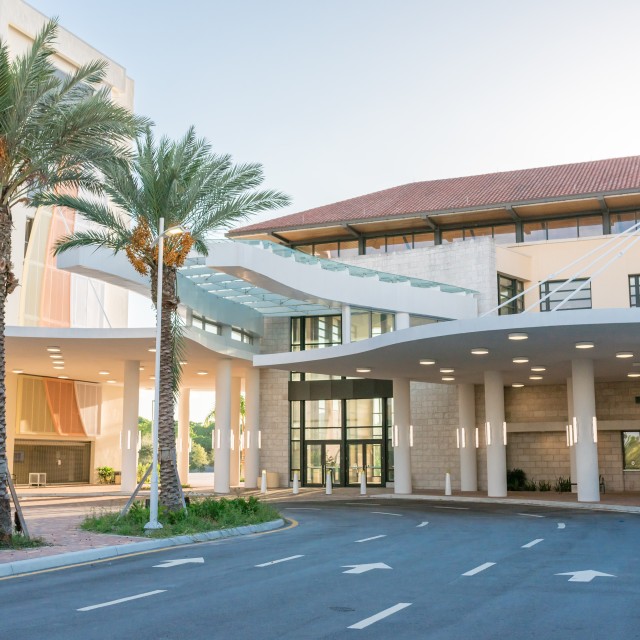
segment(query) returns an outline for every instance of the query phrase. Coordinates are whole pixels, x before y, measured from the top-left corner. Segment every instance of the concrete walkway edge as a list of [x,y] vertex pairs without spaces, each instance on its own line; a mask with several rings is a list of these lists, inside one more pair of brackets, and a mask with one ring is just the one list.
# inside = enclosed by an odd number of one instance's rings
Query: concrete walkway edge
[[0,564],[0,578],[75,565],[84,563],[127,555],[140,552],[150,551],[225,538],[271,531],[283,527],[286,522],[282,519],[264,523],[189,535],[154,539],[137,543],[110,546],[24,560]]

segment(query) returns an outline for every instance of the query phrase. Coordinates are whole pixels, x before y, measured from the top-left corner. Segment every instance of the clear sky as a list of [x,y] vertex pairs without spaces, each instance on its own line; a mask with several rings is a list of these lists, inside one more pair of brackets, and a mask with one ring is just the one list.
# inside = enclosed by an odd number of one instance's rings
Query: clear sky
[[638,154],[640,137],[638,65],[640,58],[640,2],[633,0],[185,0],[31,0],[31,4],[48,16],[59,16],[61,24],[124,66],[135,81],[136,110],[152,118],[160,132],[177,138],[193,123],[218,151],[232,154],[237,161],[257,161],[264,165],[268,184],[292,195],[292,212],[414,181]]

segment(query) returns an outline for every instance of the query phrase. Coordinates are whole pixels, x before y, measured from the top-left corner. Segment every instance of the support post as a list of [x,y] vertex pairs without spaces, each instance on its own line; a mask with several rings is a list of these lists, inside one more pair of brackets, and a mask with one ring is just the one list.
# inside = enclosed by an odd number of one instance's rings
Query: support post
[[240,480],[240,466],[241,454],[240,449],[241,391],[241,379],[237,377],[233,377],[231,387],[231,435],[230,466],[230,485],[234,487],[239,486]]
[[124,361],[123,392],[123,410],[121,444],[121,491],[129,493],[133,492],[137,484],[138,438],[139,394],[140,365],[139,361]]
[[260,369],[251,367],[247,369],[245,377],[245,436],[244,440],[245,444],[245,488],[257,488],[260,461],[259,456],[259,422],[260,400]]
[[504,439],[504,427],[505,421],[503,376],[501,372],[495,371],[486,371],[484,375],[485,407],[486,420],[485,431],[486,445],[488,497],[506,497],[507,493],[506,480],[506,445]]
[[412,494],[412,489],[410,448],[410,421],[411,417],[410,394],[410,380],[406,378],[395,378],[393,382],[394,412],[393,438],[394,452],[394,494]]
[[573,399],[573,386],[572,379],[570,376],[567,380],[568,423],[570,430],[570,444],[569,449],[570,465],[571,493],[577,493],[577,479],[576,456],[576,450],[575,443],[573,440],[573,419],[575,415]]
[[475,404],[475,389],[473,384],[458,384],[459,425],[458,440],[460,462],[460,491],[477,491],[477,462],[475,440],[476,417]]

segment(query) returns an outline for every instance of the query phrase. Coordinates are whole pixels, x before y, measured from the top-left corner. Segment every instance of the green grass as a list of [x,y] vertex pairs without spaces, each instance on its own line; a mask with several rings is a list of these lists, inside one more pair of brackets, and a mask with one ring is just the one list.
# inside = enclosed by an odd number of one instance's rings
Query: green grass
[[13,549],[11,550],[20,549],[36,548],[43,546],[51,546],[41,538],[27,538],[23,535],[13,533],[8,543],[0,540],[0,549]]
[[135,503],[126,516],[120,518],[118,512],[103,511],[89,515],[81,525],[82,529],[94,532],[130,536],[166,537],[199,533],[271,521],[279,518],[280,514],[271,506],[261,502],[253,496],[248,498],[222,499],[207,498],[191,501],[186,511],[171,512],[161,509],[159,515],[159,520],[164,528],[147,532],[143,527],[149,520],[149,510],[141,503]]

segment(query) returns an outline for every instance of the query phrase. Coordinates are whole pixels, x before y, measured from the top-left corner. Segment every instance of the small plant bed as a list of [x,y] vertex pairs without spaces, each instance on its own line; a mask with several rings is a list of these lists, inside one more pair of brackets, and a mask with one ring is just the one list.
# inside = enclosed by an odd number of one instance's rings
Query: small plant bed
[[45,546],[49,546],[51,545],[40,538],[28,538],[19,533],[15,533],[7,540],[0,538],[0,550],[16,550],[34,548]]
[[134,503],[127,515],[121,518],[118,512],[105,512],[95,513],[87,517],[81,525],[82,529],[99,533],[134,536],[167,537],[199,533],[261,523],[275,520],[281,517],[277,510],[253,497],[248,498],[222,499],[207,498],[196,500],[192,499],[185,510],[170,512],[161,508],[158,519],[163,526],[162,529],[148,531],[143,528],[149,520],[149,509],[142,503]]

